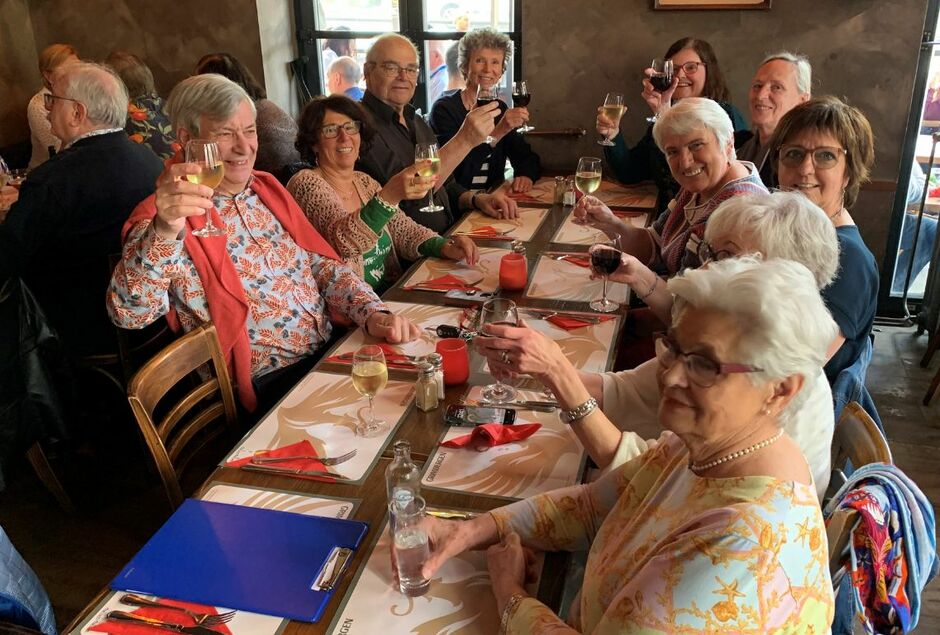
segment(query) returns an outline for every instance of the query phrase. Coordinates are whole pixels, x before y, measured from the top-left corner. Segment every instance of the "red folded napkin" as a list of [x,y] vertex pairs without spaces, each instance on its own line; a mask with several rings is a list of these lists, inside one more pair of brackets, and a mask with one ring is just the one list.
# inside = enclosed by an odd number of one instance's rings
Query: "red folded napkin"
[[573,256],[564,256],[561,260],[574,264],[581,267],[586,267],[586,268],[591,266],[591,260],[590,256]]
[[[390,345],[383,343],[375,344],[383,350],[387,366],[391,368],[414,369],[415,367],[411,360],[405,355]],[[337,363],[342,363],[351,364],[354,359],[355,352],[349,352],[338,355],[329,356],[325,361]]]
[[[159,627],[141,625],[125,622],[104,621],[88,628],[89,631],[107,633],[115,635],[151,635],[162,632],[169,632]],[[192,617],[183,612],[170,609],[150,607],[139,607],[134,610],[124,609],[126,612],[143,617],[156,619],[182,626],[192,626],[197,625]],[[179,601],[166,598],[159,598],[160,603],[181,607],[197,613],[217,614],[215,607],[189,602]],[[231,631],[224,624],[205,627],[222,634],[231,635]]]
[[[287,446],[259,452],[252,456],[228,462],[225,466],[231,468],[239,468],[250,463],[253,457],[270,457],[274,458],[292,456],[316,456],[316,451],[307,439]],[[294,460],[265,464],[264,466],[275,468],[329,471],[318,459],[298,459]],[[297,478],[326,482],[335,482],[334,478],[297,475],[285,475]]]
[[529,202],[542,202],[540,198],[534,196],[529,192],[513,192],[511,191],[507,193],[509,197],[515,200]]
[[450,448],[462,448],[471,445],[482,447],[490,447],[523,440],[529,437],[542,427],[539,423],[511,425],[505,425],[498,423],[488,423],[476,426],[470,434],[461,436],[442,443],[439,445]]
[[[574,317],[560,316],[557,315],[547,318],[548,321],[557,326],[566,330],[572,330],[594,325],[593,320],[582,320]],[[599,323],[617,318],[613,315],[599,315],[597,316],[592,316],[595,320],[599,320]]]
[[466,232],[465,233],[472,236],[481,237],[499,237],[507,235],[501,230],[490,225],[486,226],[482,226]]
[[446,274],[439,277],[430,279],[405,287],[404,290],[420,290],[424,289],[437,290],[451,290],[455,289],[464,291],[473,290],[481,290],[474,285],[470,285],[464,280],[451,274]]

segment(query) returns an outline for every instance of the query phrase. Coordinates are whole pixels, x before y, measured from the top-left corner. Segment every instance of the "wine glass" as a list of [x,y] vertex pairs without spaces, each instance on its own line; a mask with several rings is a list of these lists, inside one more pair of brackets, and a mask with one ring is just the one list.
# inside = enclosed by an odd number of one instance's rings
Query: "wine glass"
[[26,180],[27,174],[27,169],[11,169],[9,173],[7,184],[19,190],[22,184]]
[[602,108],[604,116],[613,121],[611,131],[596,143],[603,146],[615,146],[612,140],[616,135],[619,129],[620,120],[625,109],[624,102],[624,97],[622,93],[612,92],[607,94]]
[[[512,95],[513,107],[527,107],[530,102],[531,96],[525,81],[520,80],[513,82],[512,89]],[[535,128],[527,123],[517,129],[521,133],[529,132]]]
[[616,271],[620,267],[622,253],[619,248],[619,236],[612,239],[605,234],[599,234],[590,250],[591,258],[591,267],[597,273],[603,276],[603,293],[602,298],[594,300],[590,303],[590,307],[598,312],[609,313],[619,308],[619,304],[607,298],[608,282],[608,276]]
[[[482,327],[487,324],[497,324],[513,326],[518,326],[518,315],[516,306],[513,301],[503,298],[495,298],[488,301],[482,306],[479,327],[482,332]],[[494,375],[496,382],[485,387],[482,391],[483,399],[488,402],[497,404],[512,401],[516,396],[517,392],[513,387],[503,384],[499,375]]]
[[[599,188],[602,177],[602,167],[600,158],[592,157],[580,157],[575,176],[575,187],[583,194],[590,194],[594,192]],[[584,220],[574,219],[575,224],[581,225],[585,227],[585,231],[590,232],[586,227],[591,225],[590,220],[586,218]]]
[[[653,59],[651,65],[653,72],[649,77],[649,80],[655,90],[660,93],[667,91],[671,87],[674,76],[674,69],[672,59]],[[658,113],[646,118],[648,123],[656,123]]]
[[[440,160],[438,147],[436,143],[418,143],[415,147],[415,159],[416,169],[421,177],[429,178],[437,175],[440,170]],[[445,208],[433,202],[434,189],[433,185],[428,194],[428,204],[419,210],[428,213],[441,211]]]
[[[478,85],[476,99],[476,105],[478,108],[498,99],[498,91],[495,85],[490,87],[486,87],[482,85]],[[495,138],[488,134],[484,142],[487,144],[491,145],[495,142]]]
[[357,392],[368,397],[369,403],[369,421],[357,424],[356,434],[366,438],[378,436],[387,432],[388,428],[387,422],[375,419],[374,406],[373,401],[376,394],[386,385],[388,378],[388,373],[383,350],[379,345],[363,345],[354,353],[352,369],[352,381]]
[[[202,139],[191,139],[185,146],[185,162],[197,164],[201,169],[198,173],[186,175],[186,179],[193,183],[206,185],[215,190],[221,183],[224,176],[224,166],[216,142]],[[201,237],[223,236],[227,234],[224,229],[215,226],[212,221],[211,210],[207,210],[204,227],[191,232],[194,236]]]

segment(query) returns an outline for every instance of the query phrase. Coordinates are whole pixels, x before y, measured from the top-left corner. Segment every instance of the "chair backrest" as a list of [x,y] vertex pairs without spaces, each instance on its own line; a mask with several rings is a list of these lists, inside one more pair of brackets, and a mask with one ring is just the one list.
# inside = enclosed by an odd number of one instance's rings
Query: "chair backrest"
[[[128,387],[128,399],[139,426],[157,466],[171,504],[174,508],[182,502],[183,497],[179,482],[179,476],[193,452],[183,453],[192,440],[198,439],[202,445],[224,428],[205,429],[208,424],[223,416],[226,427],[233,429],[236,419],[236,409],[231,381],[214,326],[209,323],[195,329],[173,342],[148,362],[134,375]],[[161,404],[167,394],[177,386],[185,393],[174,403]],[[200,368],[199,378],[194,387],[182,386],[181,381],[194,373]],[[159,404],[167,413],[155,422],[154,413]]]

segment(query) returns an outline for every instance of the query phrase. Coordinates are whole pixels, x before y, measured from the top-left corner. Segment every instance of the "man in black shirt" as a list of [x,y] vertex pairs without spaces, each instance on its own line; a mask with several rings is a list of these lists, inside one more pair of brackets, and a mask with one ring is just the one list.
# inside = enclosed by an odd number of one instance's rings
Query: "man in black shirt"
[[[416,143],[437,143],[436,135],[410,104],[414,94],[420,69],[417,50],[412,42],[399,34],[387,34],[378,38],[369,51],[364,68],[367,88],[361,103],[373,114],[376,133],[370,146],[360,157],[356,167],[385,185],[392,176],[414,163]],[[469,152],[481,143],[494,128],[494,120],[499,114],[498,102],[472,109],[455,137],[440,150],[441,166],[434,201],[445,209],[439,212],[423,212],[419,209],[427,205],[427,200],[402,201],[400,206],[410,218],[440,233],[449,229],[459,215],[459,210],[477,208],[488,215],[499,218],[515,218],[518,214],[515,202],[502,192],[492,193],[469,191],[458,184],[450,175]]]

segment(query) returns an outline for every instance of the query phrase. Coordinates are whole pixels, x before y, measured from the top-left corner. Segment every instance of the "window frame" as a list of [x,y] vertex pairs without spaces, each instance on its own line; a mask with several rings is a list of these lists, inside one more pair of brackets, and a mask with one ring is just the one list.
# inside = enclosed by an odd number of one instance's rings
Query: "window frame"
[[[317,41],[337,36],[335,31],[322,30],[317,16],[319,0],[294,0],[294,11],[298,57],[301,63],[302,77],[312,96],[321,94],[320,49]],[[427,114],[431,105],[427,101],[427,85],[425,51],[427,42],[444,40],[449,41],[456,40],[463,36],[463,32],[433,32],[424,30],[423,0],[398,0],[400,33],[412,40],[420,52],[422,68],[412,105]],[[513,22],[511,31],[502,31],[513,41],[513,73],[516,78],[522,77],[522,0],[511,0],[513,5],[512,12]],[[350,31],[342,33],[350,39],[371,39],[382,33],[371,31]]]

